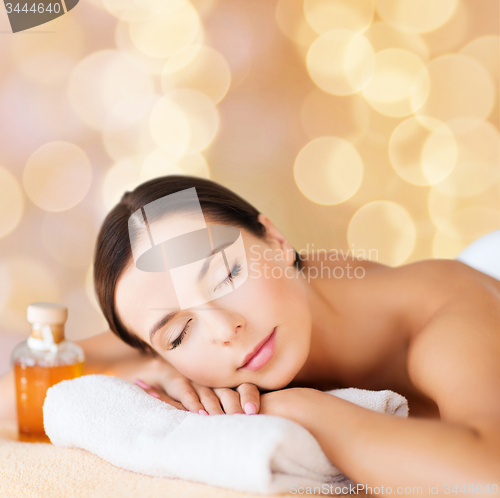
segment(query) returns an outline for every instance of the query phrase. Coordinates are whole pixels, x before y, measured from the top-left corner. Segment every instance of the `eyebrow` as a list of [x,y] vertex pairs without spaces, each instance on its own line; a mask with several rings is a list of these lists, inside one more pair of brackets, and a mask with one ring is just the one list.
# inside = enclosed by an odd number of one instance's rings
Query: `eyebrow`
[[[163,317],[155,324],[154,324],[149,333],[150,340],[151,344],[155,335],[159,330],[165,326],[177,316],[180,311],[174,311],[169,313]],[[210,257],[205,259],[205,261],[198,275],[197,280],[199,282],[204,278],[209,269],[212,262],[214,258]],[[233,243],[234,242],[226,242],[220,245],[213,251],[213,255],[214,254],[220,251]]]
[[149,334],[150,338],[150,341],[152,344],[153,338],[158,331],[166,325],[172,320],[176,317],[179,312],[180,311],[175,311],[166,315],[157,322],[151,329]]

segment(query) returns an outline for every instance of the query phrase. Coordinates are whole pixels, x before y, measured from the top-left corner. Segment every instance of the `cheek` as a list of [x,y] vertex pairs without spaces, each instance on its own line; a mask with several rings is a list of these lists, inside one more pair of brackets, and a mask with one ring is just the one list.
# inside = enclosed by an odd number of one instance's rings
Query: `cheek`
[[[302,317],[307,320],[309,313],[309,305],[306,293],[301,282],[293,269],[284,265],[274,262],[267,271],[268,278],[264,277],[258,280],[258,288],[257,292],[261,301],[272,303],[275,310],[279,315],[288,317],[288,322],[292,317],[296,320]],[[304,320],[300,319],[301,323]]]
[[194,343],[184,350],[182,357],[177,358],[172,364],[181,374],[187,377],[194,382],[203,385],[210,386],[208,385],[219,383],[221,379],[226,377],[223,363],[220,358],[217,358],[216,352],[208,353],[205,345],[197,343]]

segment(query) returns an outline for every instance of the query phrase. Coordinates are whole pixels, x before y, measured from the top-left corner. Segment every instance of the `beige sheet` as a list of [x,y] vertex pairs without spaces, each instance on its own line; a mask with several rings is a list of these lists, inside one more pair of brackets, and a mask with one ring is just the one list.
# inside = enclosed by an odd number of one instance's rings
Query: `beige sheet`
[[[131,498],[258,498],[274,498],[294,495],[288,493],[268,495],[244,493],[178,479],[155,478],[121,469],[85,450],[60,448],[51,444],[18,442],[17,437],[17,427],[15,422],[0,420],[0,497],[17,498],[112,498],[116,497]],[[360,492],[357,497],[371,497]]]
[[[249,498],[256,497],[263,498],[264,495],[237,492],[222,488],[176,479],[154,478],[118,468],[85,450],[77,449],[58,448],[51,444],[39,443],[27,443],[17,441],[17,429],[15,423],[0,421],[0,496],[11,498],[57,498],[102,498],[118,497],[131,498],[166,498],[170,497],[181,498]],[[292,495],[286,494],[265,495],[272,498]]]

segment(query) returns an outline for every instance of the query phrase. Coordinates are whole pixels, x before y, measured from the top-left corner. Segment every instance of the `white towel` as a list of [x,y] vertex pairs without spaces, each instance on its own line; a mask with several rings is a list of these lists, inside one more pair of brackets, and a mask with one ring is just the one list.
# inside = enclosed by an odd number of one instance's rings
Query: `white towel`
[[471,244],[458,255],[456,259],[496,279],[500,280],[500,230],[496,230],[481,237]]
[[[356,485],[332,465],[313,436],[299,424],[284,418],[267,415],[246,415],[242,414],[205,416],[179,410],[149,395],[137,385],[119,378],[103,375],[88,375],[75,379],[63,381],[48,389],[43,408],[45,431],[55,446],[82,448],[121,468],[156,477],[179,478],[242,491],[266,494],[288,492],[294,487]],[[372,391],[350,388],[333,390],[329,393],[370,409],[404,417],[408,417],[408,404],[405,398],[391,391]]]

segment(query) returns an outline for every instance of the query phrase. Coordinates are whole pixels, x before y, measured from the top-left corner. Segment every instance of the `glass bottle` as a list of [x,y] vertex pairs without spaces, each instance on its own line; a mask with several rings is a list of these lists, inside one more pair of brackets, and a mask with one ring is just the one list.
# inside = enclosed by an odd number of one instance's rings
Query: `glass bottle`
[[83,373],[85,356],[83,349],[78,345],[64,338],[64,325],[67,319],[68,312],[66,307],[54,303],[38,302],[29,305],[27,309],[27,319],[31,326],[31,335],[27,340],[17,345],[13,350],[11,356],[11,365],[14,371],[16,393],[19,440],[33,442],[51,442],[45,433],[43,422],[43,405],[48,388],[64,380],[80,377]]

